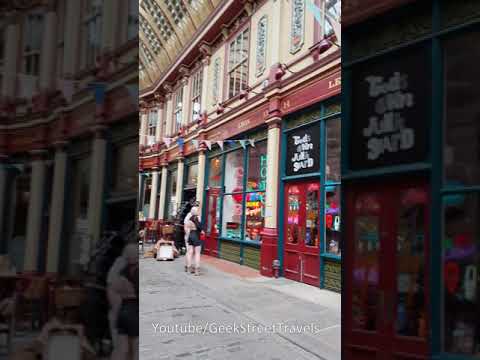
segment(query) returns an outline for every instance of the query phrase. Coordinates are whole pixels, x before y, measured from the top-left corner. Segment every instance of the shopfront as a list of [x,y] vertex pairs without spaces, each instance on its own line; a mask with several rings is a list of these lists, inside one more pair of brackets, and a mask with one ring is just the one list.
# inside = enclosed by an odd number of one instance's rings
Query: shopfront
[[248,139],[255,140],[253,145],[239,146],[237,141],[231,144],[226,140],[223,150],[218,148],[210,152],[207,163],[206,200],[204,207],[204,214],[206,214],[207,237],[205,247],[205,253],[212,255],[254,268],[259,270],[260,262],[261,232],[264,226],[267,153],[266,130],[249,135]]
[[480,359],[480,291],[479,280],[480,258],[480,94],[478,90],[480,47],[474,45],[480,41],[480,2],[435,1],[414,2],[371,20],[351,25],[343,34],[343,95],[342,162],[343,226],[344,232],[343,255],[342,337],[343,357],[347,359]]
[[280,245],[279,256],[283,265],[283,275],[287,278],[336,291],[341,290],[341,243],[340,160],[341,130],[339,101],[326,103],[290,116],[286,120],[283,127],[282,152],[282,165],[281,202],[279,208]]

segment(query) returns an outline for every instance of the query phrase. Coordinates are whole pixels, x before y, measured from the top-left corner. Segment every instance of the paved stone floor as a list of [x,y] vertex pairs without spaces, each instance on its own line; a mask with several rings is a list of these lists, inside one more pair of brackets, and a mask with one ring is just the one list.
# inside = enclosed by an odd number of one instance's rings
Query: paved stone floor
[[202,275],[197,277],[183,272],[183,258],[171,261],[140,260],[140,360],[171,360],[175,359],[192,360],[260,359],[265,360],[340,359],[340,295],[313,287],[284,279],[273,279],[260,276],[257,271],[222,260],[205,257]]

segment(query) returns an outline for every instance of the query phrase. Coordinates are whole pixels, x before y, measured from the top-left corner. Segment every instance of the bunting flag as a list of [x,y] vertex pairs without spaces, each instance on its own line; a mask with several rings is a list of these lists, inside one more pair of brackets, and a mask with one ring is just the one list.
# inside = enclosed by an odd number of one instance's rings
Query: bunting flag
[[169,148],[172,141],[172,138],[169,138],[165,137],[164,136],[163,141],[168,149],[168,146]]
[[222,151],[223,151],[224,147],[224,141],[216,141],[216,142]]
[[226,140],[227,144],[230,145],[234,144],[235,141],[233,140]]
[[184,143],[184,138],[180,137],[177,138],[177,143],[180,149],[183,149]]
[[253,139],[249,139],[250,146],[255,147],[255,140]]
[[199,148],[199,141],[195,139],[194,140],[193,138],[192,143],[196,150],[200,149]]
[[212,146],[212,142],[209,140],[204,140],[204,144],[206,145],[209,150],[211,150]]
[[246,147],[246,144],[247,140],[238,140],[243,149],[247,148]]

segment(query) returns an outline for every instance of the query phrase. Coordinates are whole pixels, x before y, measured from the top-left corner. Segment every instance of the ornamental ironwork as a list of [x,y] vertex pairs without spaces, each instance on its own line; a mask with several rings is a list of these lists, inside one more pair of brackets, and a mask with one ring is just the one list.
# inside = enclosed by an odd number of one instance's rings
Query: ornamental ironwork
[[265,69],[266,65],[267,38],[267,27],[268,21],[267,16],[263,16],[258,22],[257,31],[256,57],[256,76],[262,75]]
[[304,41],[304,36],[305,14],[305,0],[293,0],[292,3],[291,35],[290,38],[291,43],[290,48],[290,53],[295,53],[300,50],[303,45]]

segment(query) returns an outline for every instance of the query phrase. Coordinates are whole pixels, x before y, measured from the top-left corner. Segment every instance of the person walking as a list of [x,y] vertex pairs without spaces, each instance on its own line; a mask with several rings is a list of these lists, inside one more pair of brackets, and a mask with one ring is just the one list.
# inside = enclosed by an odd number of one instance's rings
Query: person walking
[[188,272],[189,270],[196,275],[200,275],[199,269],[201,256],[202,242],[200,238],[200,234],[202,230],[202,228],[199,216],[199,208],[195,205],[187,216],[185,220],[185,230],[188,247],[187,248],[186,264],[185,271]]
[[121,298],[121,303],[118,312],[116,324],[117,336],[115,347],[111,357],[112,360],[138,360],[139,312],[139,283],[138,250],[137,246],[133,244],[128,244],[124,252],[126,261],[125,265],[112,280],[111,285],[111,289],[117,296]]

